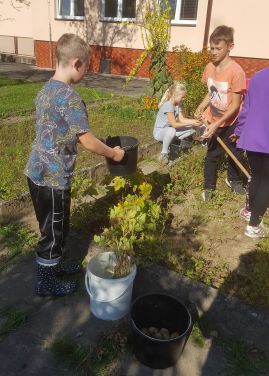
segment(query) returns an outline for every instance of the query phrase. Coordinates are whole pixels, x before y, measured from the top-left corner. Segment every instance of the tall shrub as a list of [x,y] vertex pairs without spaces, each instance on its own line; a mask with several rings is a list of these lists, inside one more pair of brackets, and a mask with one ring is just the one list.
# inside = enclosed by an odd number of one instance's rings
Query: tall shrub
[[187,89],[187,94],[184,100],[183,106],[185,114],[189,116],[193,117],[196,109],[200,102],[201,102],[207,91],[207,87],[201,81],[202,74],[204,69],[206,65],[210,60],[210,53],[206,50],[202,50],[198,52],[194,52],[190,49],[184,45],[179,45],[181,46],[173,48],[173,63],[171,68],[175,74],[176,78],[185,82]]
[[172,76],[168,68],[165,57],[168,47],[170,39],[170,32],[171,10],[168,0],[160,2],[159,0],[146,0],[144,11],[142,14],[142,21],[139,25],[141,29],[142,40],[144,46],[144,50],[136,61],[135,64],[126,80],[127,85],[131,78],[135,76],[142,65],[149,56],[150,59],[150,83],[153,91],[153,95],[160,99],[167,88],[172,82]]

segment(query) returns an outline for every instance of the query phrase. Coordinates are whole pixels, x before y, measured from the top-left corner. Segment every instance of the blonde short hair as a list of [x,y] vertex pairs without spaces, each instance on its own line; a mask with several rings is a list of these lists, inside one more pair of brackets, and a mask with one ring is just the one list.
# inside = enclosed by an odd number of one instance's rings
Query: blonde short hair
[[64,33],[59,39],[57,43],[56,50],[56,60],[58,64],[60,63],[66,65],[72,59],[78,58],[82,62],[89,62],[90,47],[83,39],[76,35],[71,33]]
[[162,98],[158,106],[160,108],[164,102],[165,102],[171,99],[171,97],[175,95],[177,93],[186,93],[186,87],[184,83],[179,81],[174,81],[174,83],[167,89]]
[[216,28],[210,36],[209,42],[218,43],[221,41],[225,41],[228,45],[228,43],[233,43],[234,41],[234,30],[232,27],[224,26],[226,25],[221,25]]

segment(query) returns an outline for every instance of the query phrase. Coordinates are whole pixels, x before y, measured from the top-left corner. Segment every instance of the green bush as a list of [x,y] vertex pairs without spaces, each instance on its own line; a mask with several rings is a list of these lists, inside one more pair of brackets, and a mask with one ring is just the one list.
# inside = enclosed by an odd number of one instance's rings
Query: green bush
[[198,52],[194,52],[188,48],[184,45],[180,45],[180,46],[173,49],[174,54],[173,55],[174,59],[171,68],[173,71],[176,79],[184,81],[187,87],[187,94],[184,100],[183,104],[183,108],[185,115],[193,117],[196,109],[204,97],[207,92],[207,86],[201,82],[201,78],[206,65],[210,60],[210,55],[207,50],[203,50]]

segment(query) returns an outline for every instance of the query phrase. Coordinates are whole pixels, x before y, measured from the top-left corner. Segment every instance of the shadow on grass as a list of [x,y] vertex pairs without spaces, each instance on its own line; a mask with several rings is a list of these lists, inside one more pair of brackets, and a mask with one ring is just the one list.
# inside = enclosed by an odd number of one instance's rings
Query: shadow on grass
[[[213,340],[222,348],[225,361],[222,375],[236,376],[240,375],[251,376],[264,376],[269,374],[269,343],[268,339],[269,333],[269,275],[268,270],[269,266],[268,237],[259,241],[252,251],[240,256],[240,263],[237,269],[232,272],[228,275],[220,288],[216,297],[209,308],[204,314],[201,319],[201,329],[205,337],[211,338],[218,337]],[[202,375],[206,375],[211,361],[214,354],[210,351],[206,362],[203,367]]]

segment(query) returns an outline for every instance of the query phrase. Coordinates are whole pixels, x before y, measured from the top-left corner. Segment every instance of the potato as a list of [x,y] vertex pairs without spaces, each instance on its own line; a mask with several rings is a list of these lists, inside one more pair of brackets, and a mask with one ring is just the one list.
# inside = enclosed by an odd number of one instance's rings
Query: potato
[[153,335],[158,332],[159,332],[159,329],[155,327],[149,327],[148,329],[149,333]]
[[179,333],[175,331],[176,332],[172,332],[170,336],[171,340],[173,338],[175,338],[179,336]]

